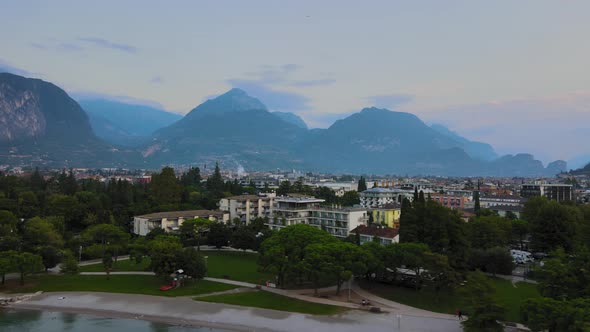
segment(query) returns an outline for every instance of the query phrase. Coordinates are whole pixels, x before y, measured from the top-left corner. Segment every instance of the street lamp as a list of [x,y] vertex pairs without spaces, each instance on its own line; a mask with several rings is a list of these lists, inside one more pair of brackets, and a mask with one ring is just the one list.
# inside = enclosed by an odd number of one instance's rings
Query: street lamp
[[205,272],[205,276],[207,276],[208,270],[208,264],[207,262],[208,256],[204,256],[205,262],[206,271]]

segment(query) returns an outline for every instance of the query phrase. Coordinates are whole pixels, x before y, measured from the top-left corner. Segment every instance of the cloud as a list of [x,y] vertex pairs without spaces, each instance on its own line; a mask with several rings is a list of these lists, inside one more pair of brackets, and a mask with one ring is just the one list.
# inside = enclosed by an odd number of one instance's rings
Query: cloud
[[76,44],[70,43],[60,43],[56,45],[56,49],[59,51],[70,52],[78,52],[83,50],[85,49],[81,46]]
[[163,84],[164,82],[164,78],[163,80],[162,76],[157,76],[153,77],[150,81],[150,83],[157,84]]
[[102,38],[92,37],[81,37],[76,40],[83,42],[91,44],[98,47],[116,50],[131,54],[135,54],[139,51],[136,47],[131,45],[112,42]]
[[407,103],[413,101],[414,97],[410,95],[406,94],[389,94],[385,95],[378,95],[370,96],[366,98],[370,103],[377,107],[384,108],[393,108],[399,105]]
[[303,111],[312,109],[309,104],[311,99],[300,93],[288,90],[295,87],[301,88],[328,85],[335,83],[334,79],[325,77],[317,79],[302,80],[291,78],[301,71],[302,67],[296,64],[285,64],[280,66],[262,65],[256,70],[245,73],[245,78],[233,78],[225,81],[233,87],[241,88],[252,95],[260,99],[270,110],[279,111]]
[[37,49],[43,50],[47,50],[48,48],[47,46],[39,43],[33,42],[29,43],[30,46]]
[[316,80],[307,80],[295,81],[291,83],[292,86],[299,87],[305,87],[322,86],[334,84],[337,81],[334,79],[318,79]]
[[244,89],[249,94],[261,100],[270,110],[279,111],[297,111],[310,109],[309,103],[310,99],[300,94],[287,91],[276,90],[259,81],[251,80],[230,79],[226,81],[233,87]]

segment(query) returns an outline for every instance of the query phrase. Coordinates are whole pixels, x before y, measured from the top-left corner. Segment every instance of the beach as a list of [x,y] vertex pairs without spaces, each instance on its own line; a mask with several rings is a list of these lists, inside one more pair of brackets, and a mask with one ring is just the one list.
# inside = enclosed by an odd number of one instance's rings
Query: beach
[[181,297],[173,298],[143,295],[83,292],[57,292],[40,294],[28,300],[10,305],[15,309],[43,310],[96,315],[105,317],[138,319],[176,325],[203,327],[236,331],[273,331],[296,332],[305,331],[350,332],[363,330],[370,331],[400,331],[406,331],[425,332],[429,331],[452,332],[462,330],[458,321],[453,319],[419,317],[392,313],[373,314],[365,311],[351,310],[332,316],[317,316],[263,309],[194,301],[191,297]]

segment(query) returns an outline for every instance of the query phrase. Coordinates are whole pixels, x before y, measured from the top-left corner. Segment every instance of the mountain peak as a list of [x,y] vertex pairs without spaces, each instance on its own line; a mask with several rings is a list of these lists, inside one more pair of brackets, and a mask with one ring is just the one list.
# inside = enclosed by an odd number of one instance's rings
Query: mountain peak
[[260,100],[249,95],[244,90],[237,88],[232,88],[227,92],[212,99],[208,100],[191,111],[191,113],[196,112],[203,114],[208,113],[217,113],[236,112],[252,110],[262,110],[267,111],[266,107]]

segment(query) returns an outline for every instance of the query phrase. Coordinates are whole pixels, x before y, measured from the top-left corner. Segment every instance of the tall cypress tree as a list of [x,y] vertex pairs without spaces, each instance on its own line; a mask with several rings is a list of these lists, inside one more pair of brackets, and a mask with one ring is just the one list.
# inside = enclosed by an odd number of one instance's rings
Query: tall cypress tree
[[367,187],[365,178],[362,176],[361,176],[358,182],[358,186],[357,191],[360,192],[367,190]]

